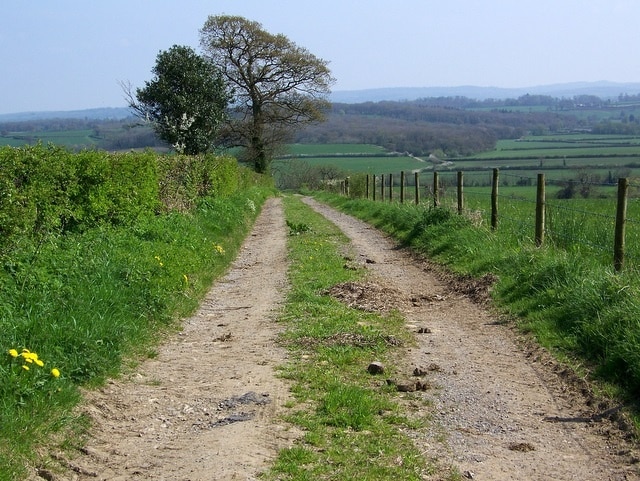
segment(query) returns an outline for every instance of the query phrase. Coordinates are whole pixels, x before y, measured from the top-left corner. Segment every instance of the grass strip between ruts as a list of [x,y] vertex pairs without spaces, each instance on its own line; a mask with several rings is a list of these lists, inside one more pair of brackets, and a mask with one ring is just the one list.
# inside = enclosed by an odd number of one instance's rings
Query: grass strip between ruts
[[366,276],[365,269],[352,267],[345,258],[349,242],[337,227],[309,208],[297,196],[285,197],[286,218],[290,228],[289,245],[291,288],[281,318],[286,327],[281,339],[291,352],[290,362],[281,368],[282,376],[292,381],[295,400],[289,406],[288,420],[303,429],[304,435],[295,446],[281,451],[277,460],[265,479],[309,480],[314,479],[367,480],[418,480],[431,469],[402,430],[423,427],[424,420],[411,419],[403,413],[394,391],[385,385],[383,378],[369,374],[366,367],[374,359],[383,362],[389,375],[394,371],[395,344],[387,341],[392,338],[405,345],[413,343],[410,333],[403,326],[404,321],[398,313],[383,314],[369,313],[349,307],[326,294],[327,289],[340,283],[362,281]]

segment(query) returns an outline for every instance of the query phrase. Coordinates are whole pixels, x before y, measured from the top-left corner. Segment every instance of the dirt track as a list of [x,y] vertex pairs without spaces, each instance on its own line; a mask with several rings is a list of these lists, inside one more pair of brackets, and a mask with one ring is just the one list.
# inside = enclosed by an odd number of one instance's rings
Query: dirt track
[[[616,409],[596,404],[588,389],[540,350],[531,347],[481,306],[461,294],[459,288],[433,272],[428,263],[421,262],[399,249],[377,231],[352,218],[305,199],[311,205],[339,226],[352,240],[353,258],[371,270],[372,278],[407,317],[407,328],[416,333],[418,347],[405,350],[403,362],[408,376],[417,368],[432,388],[422,393],[409,393],[405,404],[410,415],[431,417],[430,428],[424,432],[407,432],[428,459],[436,460],[442,471],[426,479],[445,479],[451,465],[470,480],[639,480],[636,452],[610,415]],[[277,417],[288,397],[288,386],[275,376],[275,366],[286,361],[286,352],[274,342],[279,328],[273,321],[286,290],[286,230],[279,198],[266,203],[253,231],[228,274],[214,286],[198,312],[184,323],[184,330],[161,346],[157,357],[143,363],[128,379],[114,381],[98,391],[88,393],[85,409],[96,423],[82,453],[72,459],[56,456],[69,470],[65,478],[43,468],[31,480],[253,480],[274,459],[277,450],[293,443],[301,434]],[[466,291],[482,290],[481,286],[466,286]]]

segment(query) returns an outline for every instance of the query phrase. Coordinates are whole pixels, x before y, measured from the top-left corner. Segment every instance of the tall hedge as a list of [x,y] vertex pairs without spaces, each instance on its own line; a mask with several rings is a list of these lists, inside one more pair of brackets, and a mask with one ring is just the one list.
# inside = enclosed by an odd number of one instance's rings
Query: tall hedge
[[129,225],[141,216],[157,214],[173,210],[188,211],[195,206],[199,198],[228,196],[251,183],[265,182],[247,169],[238,166],[234,158],[210,154],[198,156],[172,155],[160,155],[152,151],[121,153],[110,153],[103,151],[84,151],[76,153],[54,145],[37,145],[17,148],[11,147],[0,148],[0,255],[7,252],[20,239],[41,240],[47,236],[84,229],[98,224]]

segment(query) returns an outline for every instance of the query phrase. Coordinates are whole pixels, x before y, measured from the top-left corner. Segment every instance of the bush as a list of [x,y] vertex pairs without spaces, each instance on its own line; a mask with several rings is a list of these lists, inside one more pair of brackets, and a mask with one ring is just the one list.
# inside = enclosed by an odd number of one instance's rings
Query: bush
[[151,151],[113,154],[101,151],[85,151],[74,153],[53,145],[38,145],[19,148],[7,147],[0,149],[0,257],[6,255],[17,243],[26,241],[38,244],[49,236],[72,231],[80,231],[99,225],[130,225],[142,217],[170,211],[187,212],[195,209],[198,199],[205,197],[228,197],[239,190],[258,185],[269,186],[272,181],[240,167],[234,158],[210,154],[198,156],[172,155],[160,156]]

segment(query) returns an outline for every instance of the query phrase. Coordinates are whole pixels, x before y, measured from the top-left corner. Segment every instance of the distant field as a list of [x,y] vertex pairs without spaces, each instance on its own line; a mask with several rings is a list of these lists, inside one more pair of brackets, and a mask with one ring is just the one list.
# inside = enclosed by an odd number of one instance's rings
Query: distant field
[[408,155],[389,152],[382,147],[365,144],[294,144],[289,146],[287,155],[274,161],[274,168],[281,168],[286,166],[288,162],[303,162],[310,166],[334,166],[347,173],[368,173],[377,175],[392,172],[420,170],[432,167],[432,163]]
[[4,136],[0,136],[0,146],[6,145],[13,146],[21,146],[27,144],[34,144],[40,141],[44,144],[50,143],[70,147],[85,146],[89,147],[96,144],[96,140],[94,136],[94,131],[89,128],[84,130],[50,131],[28,132],[7,132]]
[[327,154],[333,156],[343,154],[387,154],[384,148],[378,146],[367,144],[291,144],[286,148],[286,153],[295,156],[307,156],[320,157]]
[[627,104],[619,103],[613,107],[591,108],[577,108],[569,110],[554,110],[547,106],[516,106],[494,107],[486,107],[471,109],[470,110],[490,112],[491,111],[524,112],[551,112],[563,115],[571,115],[590,122],[611,121],[618,121],[622,118],[631,115],[637,118],[640,117],[640,105],[637,103],[629,103]]
[[348,173],[359,173],[381,174],[398,172],[403,171],[409,172],[415,170],[421,170],[426,168],[432,164],[423,162],[410,157],[402,156],[400,157],[314,157],[296,159],[300,161],[312,166],[330,165],[335,166]]
[[500,168],[500,180],[502,185],[513,185],[534,182],[538,173],[544,172],[548,181],[563,182],[581,175],[588,175],[591,182],[609,182],[620,177],[640,177],[640,137],[613,135],[569,134],[551,136],[532,136],[516,140],[502,140],[498,142],[495,150],[464,158],[450,158],[438,163],[432,162],[426,158],[422,161],[414,157],[387,152],[381,147],[359,144],[305,145],[298,144],[290,146],[288,160],[277,160],[274,165],[283,162],[302,161],[312,166],[325,165],[335,166],[347,172],[358,172],[374,174],[397,174],[401,171],[408,173],[417,170],[422,171],[420,183],[429,182],[434,168],[439,172],[443,181],[449,184],[454,183],[457,170],[465,172],[465,185],[488,185],[491,181],[491,169]]

